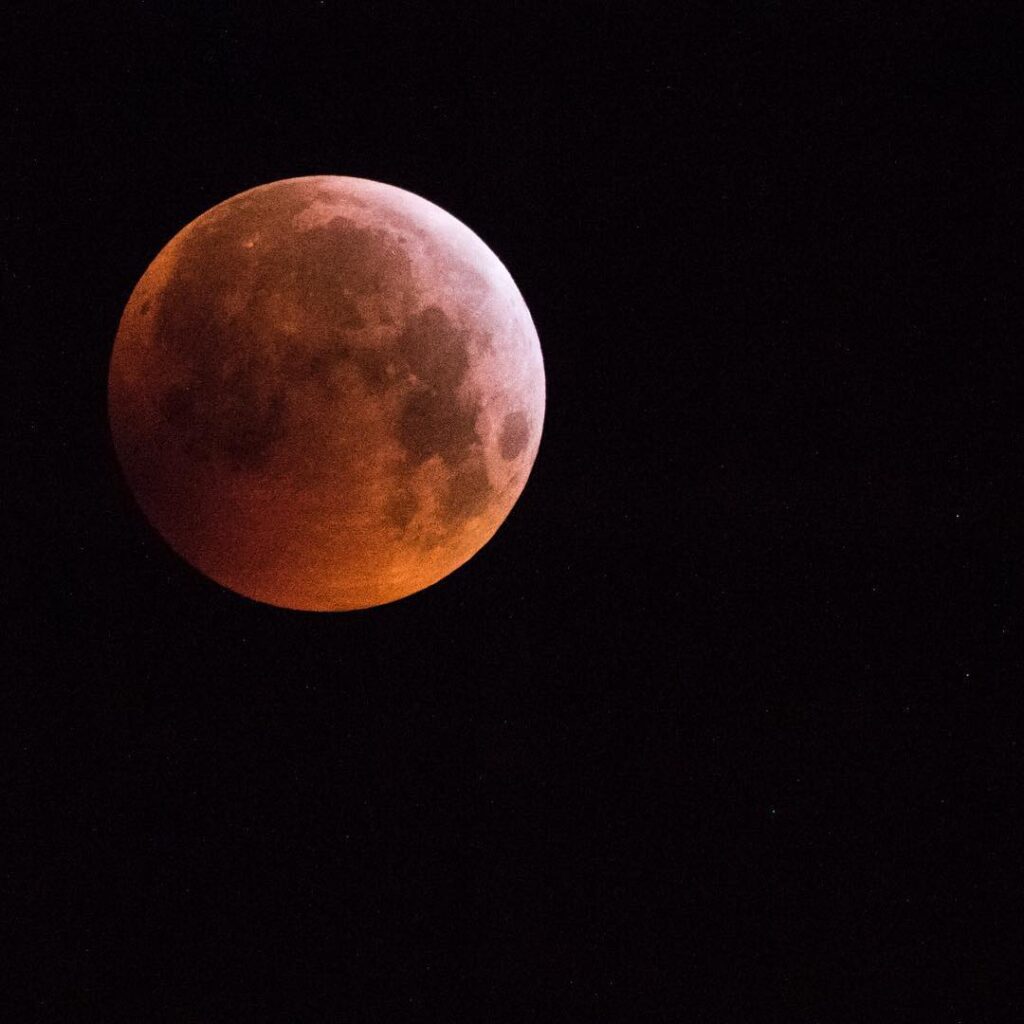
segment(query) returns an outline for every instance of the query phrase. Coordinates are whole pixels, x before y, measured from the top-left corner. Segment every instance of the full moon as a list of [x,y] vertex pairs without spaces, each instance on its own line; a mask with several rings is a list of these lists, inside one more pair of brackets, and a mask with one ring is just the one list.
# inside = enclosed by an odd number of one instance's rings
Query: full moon
[[237,194],[200,215],[170,240],[138,281],[123,312],[110,361],[108,391],[111,436],[128,485],[154,529],[191,565],[227,588],[260,602],[300,610],[350,611],[391,602],[430,586],[467,561],[493,536],[521,495],[539,448],[545,409],[545,376],[539,340],[527,306],[505,266],[471,230],[441,208],[401,188],[359,178],[318,175],[277,181]]

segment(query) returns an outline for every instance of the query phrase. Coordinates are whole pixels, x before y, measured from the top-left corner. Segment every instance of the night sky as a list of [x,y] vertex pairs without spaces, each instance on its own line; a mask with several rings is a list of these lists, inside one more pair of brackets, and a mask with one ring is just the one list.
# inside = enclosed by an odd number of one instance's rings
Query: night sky
[[[1012,5],[922,5],[912,16],[877,2],[686,4],[668,21],[626,5],[391,5],[326,1],[273,6],[134,2],[66,10],[19,3],[7,19],[3,247],[5,609],[0,714],[0,920],[14,932],[0,999],[4,1021],[565,1021],[764,1022],[987,1021],[1020,1016],[1010,991],[1024,949],[1022,843],[1021,345],[1021,49],[1024,19]],[[107,366],[121,310],[150,260],[180,227],[223,199],[264,182],[314,173],[379,179],[429,198],[472,228],[504,261],[529,305],[544,351],[548,407],[540,452],[523,496],[491,543],[443,582],[390,606],[338,615],[292,612],[248,601],[209,582],[172,553],[143,518],[121,476],[106,423]]]

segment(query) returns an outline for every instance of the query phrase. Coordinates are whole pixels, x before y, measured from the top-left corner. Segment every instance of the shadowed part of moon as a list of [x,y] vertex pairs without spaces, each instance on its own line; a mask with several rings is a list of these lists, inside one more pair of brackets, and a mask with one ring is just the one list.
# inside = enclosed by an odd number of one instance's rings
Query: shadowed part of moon
[[[388,244],[383,232],[362,229],[340,215],[327,225],[303,232],[301,248],[295,245],[293,219],[306,205],[300,196],[285,196],[268,212],[250,213],[251,225],[243,217],[222,219],[208,227],[202,225],[186,241],[171,278],[160,297],[154,339],[181,363],[188,383],[171,388],[166,407],[169,419],[177,413],[189,447],[198,458],[223,458],[232,466],[251,469],[261,465],[268,448],[288,434],[288,382],[314,380],[330,394],[333,368],[354,354],[346,333],[363,325],[356,305],[349,295],[379,292],[386,280],[410,289],[408,261]],[[280,295],[301,290],[302,334],[297,338],[280,317]],[[371,350],[354,357],[366,376],[379,381],[379,354]],[[258,245],[246,248],[245,235],[258,233]]]
[[231,588],[271,603],[314,609],[357,608],[395,599],[438,580],[471,556],[495,531],[518,497],[536,453],[545,393],[537,336],[517,290],[489,250],[461,224],[416,196],[360,179],[314,178],[275,183],[242,194],[210,210],[176,235],[140,281],[124,314],[110,366],[110,412],[114,441],[129,482],[152,523],[187,560]]

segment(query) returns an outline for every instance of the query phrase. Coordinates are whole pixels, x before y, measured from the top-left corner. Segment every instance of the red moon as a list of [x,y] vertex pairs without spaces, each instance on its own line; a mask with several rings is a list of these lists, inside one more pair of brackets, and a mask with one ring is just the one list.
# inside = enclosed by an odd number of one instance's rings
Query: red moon
[[538,337],[526,304],[508,272],[491,250],[461,222],[425,199],[393,186],[352,177],[318,176],[277,181],[246,191],[215,206],[182,229],[160,252],[135,287],[122,316],[110,363],[108,397],[113,444],[130,488],[151,524],[184,560],[223,586],[261,602],[298,610],[353,610],[391,602],[434,584],[467,561],[492,537],[519,498],[538,452],[545,410],[545,375]]

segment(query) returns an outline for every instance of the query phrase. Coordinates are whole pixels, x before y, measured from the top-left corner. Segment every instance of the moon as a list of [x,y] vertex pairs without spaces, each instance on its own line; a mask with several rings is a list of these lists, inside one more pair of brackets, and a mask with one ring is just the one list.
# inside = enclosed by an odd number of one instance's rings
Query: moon
[[538,335],[523,298],[502,262],[468,227],[428,200],[394,186],[354,177],[318,176],[280,180],[240,193],[205,212],[168,241],[137,283],[122,315],[109,366],[108,412],[114,448],[131,491],[154,528],[181,557],[212,580],[255,601],[312,612],[354,610],[391,602],[428,587],[466,562],[493,536],[521,495],[538,452],[545,410],[545,375]]

